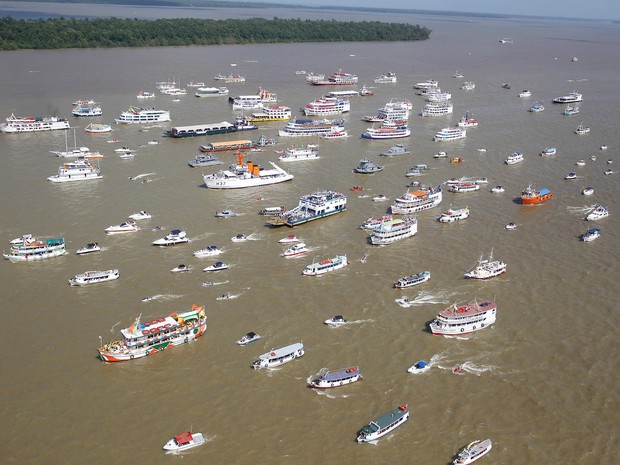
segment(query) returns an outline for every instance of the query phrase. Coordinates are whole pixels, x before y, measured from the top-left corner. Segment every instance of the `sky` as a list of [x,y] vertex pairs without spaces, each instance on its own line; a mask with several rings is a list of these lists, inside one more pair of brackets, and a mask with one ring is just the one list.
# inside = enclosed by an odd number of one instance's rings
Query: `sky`
[[354,7],[374,7],[412,9],[443,11],[452,11],[472,13],[484,13],[574,18],[620,20],[620,0],[520,0],[516,1],[502,0],[475,0],[471,1],[455,0],[436,0],[423,2],[412,0],[340,0],[336,2],[324,0],[257,0],[266,3],[277,3],[316,6],[320,5]]

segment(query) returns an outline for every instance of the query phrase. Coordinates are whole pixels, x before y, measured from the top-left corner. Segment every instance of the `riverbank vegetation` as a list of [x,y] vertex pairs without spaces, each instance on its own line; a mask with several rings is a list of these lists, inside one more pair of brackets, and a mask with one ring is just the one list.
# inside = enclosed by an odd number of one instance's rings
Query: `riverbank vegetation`
[[347,22],[332,20],[270,19],[255,18],[240,20],[235,19],[219,20],[191,19],[192,18],[147,20],[111,18],[79,19],[56,18],[52,19],[19,20],[9,17],[0,18],[0,50],[90,48],[207,45],[303,42],[401,41],[427,40],[430,36],[431,30],[421,26],[402,23],[386,23],[377,21]]

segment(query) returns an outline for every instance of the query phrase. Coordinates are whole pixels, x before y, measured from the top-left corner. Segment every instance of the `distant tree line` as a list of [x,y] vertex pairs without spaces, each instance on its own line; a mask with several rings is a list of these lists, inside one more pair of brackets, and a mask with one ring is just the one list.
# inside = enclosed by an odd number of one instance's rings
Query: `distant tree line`
[[269,19],[255,18],[242,20],[170,19],[146,20],[113,18],[75,19],[56,18],[52,19],[20,20],[4,16],[0,21],[0,50],[90,48],[168,46],[303,42],[384,41],[403,41],[424,40],[429,38],[431,30],[421,26],[402,23],[385,23],[376,21],[356,22],[345,22],[333,20]]

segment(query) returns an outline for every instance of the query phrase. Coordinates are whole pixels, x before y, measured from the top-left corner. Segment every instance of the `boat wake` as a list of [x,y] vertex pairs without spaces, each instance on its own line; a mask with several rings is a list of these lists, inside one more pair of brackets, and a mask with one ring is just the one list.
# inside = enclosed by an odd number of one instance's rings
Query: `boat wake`
[[147,302],[155,300],[165,300],[163,301],[177,299],[183,297],[183,295],[169,294],[156,294],[158,295],[148,296],[142,299],[143,302]]
[[465,361],[465,362],[455,366],[447,367],[443,366],[439,366],[439,368],[452,371],[453,373],[458,375],[473,374],[480,377],[483,373],[493,371],[497,369],[498,367],[491,365],[484,365],[480,364],[478,365],[471,361]]
[[228,294],[223,294],[217,297],[216,300],[233,300],[238,298],[241,294],[234,294],[226,293]]
[[597,206],[595,203],[594,205],[588,206],[578,207],[574,207],[570,206],[566,207],[567,211],[574,214],[581,214],[588,213],[596,208]]
[[413,306],[419,306],[431,304],[445,304],[450,302],[452,297],[457,294],[455,292],[443,291],[438,292],[426,291],[421,291],[415,298],[411,299],[406,297],[402,297],[394,300],[402,307],[407,308]]
[[230,281],[226,280],[228,281],[218,282],[211,282],[213,281],[203,282],[202,285],[203,287],[207,287],[219,285],[224,284],[226,284]]
[[116,323],[111,327],[110,332],[114,334],[114,328],[120,324],[122,322],[120,321]]
[[129,177],[128,179],[131,180],[137,180],[145,177],[150,176],[156,175],[156,173],[143,173],[138,175]]

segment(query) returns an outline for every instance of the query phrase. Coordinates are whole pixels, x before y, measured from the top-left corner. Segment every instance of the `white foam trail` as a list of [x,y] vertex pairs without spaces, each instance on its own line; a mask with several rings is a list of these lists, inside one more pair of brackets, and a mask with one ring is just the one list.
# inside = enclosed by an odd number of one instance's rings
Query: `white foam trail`
[[431,304],[442,304],[449,303],[451,299],[457,293],[446,291],[433,292],[431,291],[421,291],[415,298],[411,299],[406,297],[402,297],[394,300],[402,307],[407,308],[413,306],[419,306]]
[[155,175],[157,173],[144,173],[128,178],[131,180],[135,180],[143,178],[143,177]]
[[202,283],[202,284],[203,287],[207,287],[219,285],[228,283],[229,281],[218,282],[214,282],[208,281],[210,282],[206,282]]
[[182,295],[168,294],[156,294],[158,295],[149,296],[144,298],[143,301],[146,302],[154,300],[170,300],[180,298],[184,296]]
[[597,207],[597,204],[593,204],[595,205],[579,207],[567,206],[566,208],[570,213],[579,214],[587,213],[593,210]]

